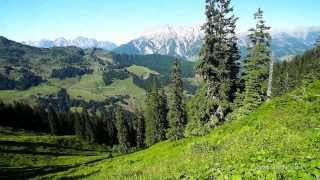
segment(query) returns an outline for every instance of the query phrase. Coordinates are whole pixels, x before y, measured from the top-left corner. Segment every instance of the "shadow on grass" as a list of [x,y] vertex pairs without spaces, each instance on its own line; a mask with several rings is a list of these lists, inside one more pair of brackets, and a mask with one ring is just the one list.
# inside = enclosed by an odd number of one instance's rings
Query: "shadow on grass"
[[[98,158],[100,159],[93,160],[85,163],[74,165],[58,165],[50,166],[30,167],[0,167],[0,179],[26,179],[31,178],[37,176],[45,175],[53,173],[64,171],[84,165],[88,165],[94,163],[104,160],[106,158]],[[84,178],[89,176],[98,172],[99,171],[93,171],[95,172],[85,175],[81,175],[78,177],[72,177],[66,179],[75,179]]]
[[92,151],[97,152],[96,150],[88,149],[84,149],[73,147],[64,146],[53,144],[41,142],[27,142],[11,141],[0,141],[0,144],[4,146],[19,146],[32,147],[39,146],[46,147],[57,148],[66,149],[82,151]]
[[80,152],[78,153],[71,153],[55,152],[43,152],[27,150],[9,150],[5,149],[5,150],[0,148],[0,154],[4,154],[8,153],[15,154],[21,154],[38,155],[55,156],[97,156],[97,154],[85,154]]

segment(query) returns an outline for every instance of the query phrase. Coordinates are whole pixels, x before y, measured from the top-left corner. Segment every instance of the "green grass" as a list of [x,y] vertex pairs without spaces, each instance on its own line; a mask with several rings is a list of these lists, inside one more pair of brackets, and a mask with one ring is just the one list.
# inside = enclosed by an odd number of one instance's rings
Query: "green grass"
[[222,126],[213,130],[208,136],[188,138],[175,142],[166,141],[155,145],[145,150],[111,159],[108,159],[85,166],[79,167],[69,170],[47,175],[45,177],[77,177],[90,174],[87,179],[139,179],[196,178],[202,179],[210,177],[214,177],[220,179],[272,179],[291,178],[314,179],[320,178],[320,82],[316,82],[307,88],[302,88],[283,97],[275,99],[262,105],[257,111],[246,117],[226,123]]
[[0,179],[4,178],[19,179],[28,177],[32,177],[43,174],[66,170],[105,159],[109,157],[110,153],[106,151],[105,147],[97,145],[92,145],[80,138],[75,136],[60,136],[60,137],[41,134],[34,134],[22,131],[14,131],[0,127]]
[[81,77],[69,78],[64,80],[54,79],[49,79],[49,81],[38,86],[33,87],[27,90],[22,91],[16,90],[0,90],[0,99],[5,102],[22,101],[26,101],[30,103],[33,103],[35,99],[34,97],[40,95],[50,95],[55,94],[62,88],[66,88],[72,99],[82,99],[88,101],[90,100],[101,101],[105,100],[108,97],[118,95],[130,95],[134,97],[142,97],[145,93],[145,91],[134,84],[132,78],[130,78],[123,80],[117,80],[112,84],[108,86],[105,85],[102,78],[102,72],[98,71],[93,72],[95,73],[85,75]]
[[[39,178],[74,178],[97,179],[203,179],[211,178],[224,179],[312,179],[320,179],[320,80],[305,88],[301,88],[280,98],[275,98],[261,106],[257,111],[246,117],[228,122],[213,130],[208,136],[187,138],[177,141],[167,141],[159,143],[147,149],[130,154],[109,158],[98,152],[90,152],[98,155],[88,156],[87,152],[67,149],[61,149],[62,153],[72,151],[75,155],[56,156],[22,155],[14,152],[6,154],[2,152],[0,168],[2,173],[7,170],[12,174],[20,174],[27,171],[32,174],[28,177]],[[53,144],[57,144],[61,138],[68,142],[80,142],[73,137],[55,137],[43,135],[27,135],[23,133],[18,134],[2,133],[0,140],[17,142],[17,147],[20,142],[41,142]],[[49,152],[61,152],[55,147],[51,148],[35,147],[36,152],[44,151]],[[0,147],[12,148],[1,143]],[[40,167],[39,174],[35,167]],[[48,162],[53,169],[48,168]],[[3,168],[9,166],[11,168]]]
[[155,71],[149,69],[149,68],[141,66],[133,65],[127,68],[127,69],[129,72],[134,74],[138,76],[139,77],[148,77],[152,74],[155,75],[159,75],[159,73]]

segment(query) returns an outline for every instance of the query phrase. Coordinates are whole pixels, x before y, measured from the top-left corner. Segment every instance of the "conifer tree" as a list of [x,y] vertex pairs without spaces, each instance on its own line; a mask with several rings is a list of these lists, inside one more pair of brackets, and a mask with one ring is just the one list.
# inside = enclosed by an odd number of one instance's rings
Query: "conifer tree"
[[237,62],[239,59],[239,51],[237,45],[237,39],[235,33],[235,24],[237,19],[233,14],[233,9],[231,6],[231,0],[206,0],[206,11],[207,21],[204,25],[203,28],[205,32],[205,42],[200,54],[202,58],[197,68],[199,73],[206,83],[207,88],[206,93],[207,98],[211,100],[213,104],[209,108],[208,112],[210,112],[210,119],[218,119],[219,121],[223,121],[231,109],[230,105],[234,98],[236,90],[237,78],[239,70]]
[[125,116],[124,112],[121,106],[118,106],[116,109],[115,117],[116,121],[117,132],[117,136],[119,144],[120,151],[125,153],[128,152],[130,144],[129,143],[129,134],[128,127]]
[[149,146],[153,144],[166,139],[166,130],[168,127],[167,115],[168,111],[167,104],[167,98],[165,93],[163,89],[159,88],[158,82],[155,79],[152,83],[151,87],[147,92],[146,106],[145,110],[146,134],[146,145]]
[[169,104],[169,114],[168,112],[169,126],[168,133],[167,135],[169,139],[176,140],[180,139],[184,137],[184,129],[187,121],[183,94],[183,83],[181,75],[181,71],[179,62],[176,59],[173,65],[171,77],[171,99],[170,97],[171,102]]
[[[242,77],[245,83],[244,100],[244,110],[249,112],[253,110],[264,101],[268,99],[268,88],[270,94],[271,88],[267,86],[271,85],[270,80],[273,77],[268,74],[273,73],[270,69],[271,65],[273,66],[271,58],[271,37],[268,31],[271,28],[265,25],[265,21],[263,17],[263,11],[259,8],[257,12],[254,16],[256,23],[256,27],[249,30],[250,32],[248,36],[249,40],[249,47],[248,49],[249,53],[247,57],[244,62],[244,73]],[[267,82],[269,78],[269,83]]]

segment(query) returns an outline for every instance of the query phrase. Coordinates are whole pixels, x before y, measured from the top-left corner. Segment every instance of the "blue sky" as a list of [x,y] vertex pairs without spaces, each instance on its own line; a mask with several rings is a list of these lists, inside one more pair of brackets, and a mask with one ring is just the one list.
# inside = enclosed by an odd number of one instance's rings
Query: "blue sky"
[[[0,0],[0,35],[5,36],[16,41],[31,40],[38,40],[42,38],[53,39],[59,37],[74,38],[78,36],[83,36],[95,38],[99,40],[110,40],[120,44],[139,36],[146,29],[166,24],[175,25],[192,25],[201,23],[205,21],[204,10],[204,0]],[[276,29],[291,28],[303,26],[320,26],[320,0],[233,0],[236,15],[240,18],[238,22],[239,31],[243,31],[254,25],[253,14],[259,6],[265,11],[266,19],[269,25]]]

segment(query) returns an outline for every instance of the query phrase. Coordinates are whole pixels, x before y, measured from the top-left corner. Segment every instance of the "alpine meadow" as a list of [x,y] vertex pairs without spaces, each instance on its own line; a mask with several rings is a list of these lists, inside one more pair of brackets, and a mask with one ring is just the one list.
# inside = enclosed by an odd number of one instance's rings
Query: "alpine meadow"
[[152,179],[207,179],[301,179],[320,180],[320,34],[319,13],[320,3],[313,0],[250,1],[240,0],[174,0],[152,1],[80,0],[75,1],[61,0],[52,1],[38,0],[0,0],[0,179]]

